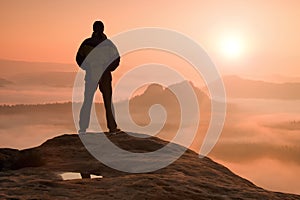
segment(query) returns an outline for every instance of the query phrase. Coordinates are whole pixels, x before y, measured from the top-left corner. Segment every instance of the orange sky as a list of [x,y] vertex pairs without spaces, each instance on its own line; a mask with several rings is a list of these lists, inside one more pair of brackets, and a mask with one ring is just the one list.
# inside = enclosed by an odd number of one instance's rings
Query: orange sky
[[[91,34],[91,25],[95,19],[102,19],[106,26],[106,33],[110,36],[126,30],[139,27],[150,26],[169,28],[179,31],[191,37],[204,47],[222,72],[238,74],[253,77],[261,77],[279,74],[286,76],[299,76],[300,72],[299,66],[300,62],[300,1],[278,1],[274,0],[268,1],[200,1],[196,0],[184,1],[149,1],[143,2],[135,0],[131,1],[108,1],[90,0],[85,2],[68,0],[60,1],[45,0],[41,1],[35,0],[20,1],[12,0],[1,1],[1,18],[0,59],[4,59],[74,63],[74,56],[81,41]],[[240,56],[233,58],[226,57],[222,51],[220,43],[227,37],[239,37],[243,44],[243,50]]]

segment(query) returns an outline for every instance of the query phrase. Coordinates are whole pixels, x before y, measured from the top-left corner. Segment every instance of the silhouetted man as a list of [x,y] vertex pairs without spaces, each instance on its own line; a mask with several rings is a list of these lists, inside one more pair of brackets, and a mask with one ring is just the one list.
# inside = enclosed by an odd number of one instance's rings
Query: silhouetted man
[[91,108],[95,92],[98,86],[102,94],[106,112],[107,127],[108,127],[110,133],[117,133],[121,131],[118,128],[113,114],[112,99],[112,88],[111,83],[112,79],[111,72],[115,70],[119,66],[120,59],[118,51],[115,45],[108,39],[104,33],[104,24],[100,21],[96,21],[93,25],[93,33],[91,38],[87,38],[81,45],[77,53],[76,58],[76,62],[82,69],[86,71],[85,78],[85,82],[84,101],[80,113],[79,125],[80,127],[79,133],[85,133],[89,125]]

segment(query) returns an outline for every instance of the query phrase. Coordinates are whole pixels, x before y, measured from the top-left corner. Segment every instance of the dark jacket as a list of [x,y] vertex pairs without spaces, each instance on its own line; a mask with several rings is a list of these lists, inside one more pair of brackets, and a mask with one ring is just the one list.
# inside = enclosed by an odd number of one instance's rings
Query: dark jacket
[[[103,33],[99,33],[95,32],[91,35],[93,36],[90,38],[85,39],[83,42],[80,46],[78,51],[76,55],[76,61],[80,68],[85,69],[81,66],[88,54],[99,44],[107,39],[107,36]],[[114,71],[118,66],[120,62],[120,57],[118,56],[107,68],[107,70],[112,71]]]

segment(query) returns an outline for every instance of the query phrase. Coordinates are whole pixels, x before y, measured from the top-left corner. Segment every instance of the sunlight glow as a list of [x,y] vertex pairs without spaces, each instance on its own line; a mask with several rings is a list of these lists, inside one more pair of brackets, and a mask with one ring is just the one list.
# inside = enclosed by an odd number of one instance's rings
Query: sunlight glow
[[221,50],[223,55],[227,58],[231,58],[231,59],[240,57],[243,51],[244,47],[243,41],[242,41],[240,37],[235,36],[231,36],[229,37],[224,37],[221,42]]

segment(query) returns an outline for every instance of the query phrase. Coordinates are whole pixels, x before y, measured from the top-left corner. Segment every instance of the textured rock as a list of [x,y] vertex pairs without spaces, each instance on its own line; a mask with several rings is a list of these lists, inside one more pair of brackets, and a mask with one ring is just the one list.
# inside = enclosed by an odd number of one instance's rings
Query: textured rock
[[[90,155],[82,144],[78,135],[63,135],[47,141],[39,147],[21,151],[10,149],[1,149],[0,152],[1,169],[0,174],[0,199],[300,199],[300,196],[268,191],[256,186],[252,183],[234,174],[230,170],[206,157],[201,159],[193,151],[188,150],[177,160],[167,167],[151,173],[133,174],[118,171],[105,166]],[[167,142],[154,137],[146,138],[145,139],[133,137],[126,134],[119,134],[121,135],[111,136],[110,140],[122,148],[134,152],[149,152],[160,148],[167,144]],[[82,179],[63,181],[59,174],[63,172],[78,172],[103,176],[103,179]],[[174,144],[173,148],[183,148]]]

